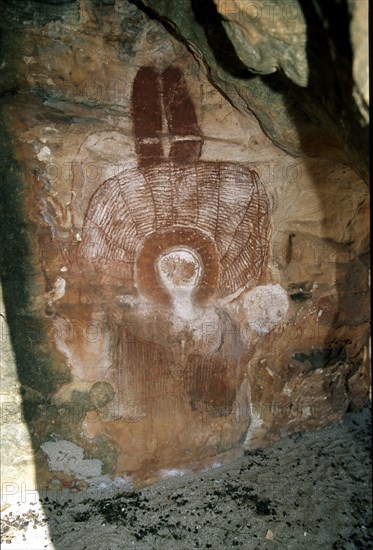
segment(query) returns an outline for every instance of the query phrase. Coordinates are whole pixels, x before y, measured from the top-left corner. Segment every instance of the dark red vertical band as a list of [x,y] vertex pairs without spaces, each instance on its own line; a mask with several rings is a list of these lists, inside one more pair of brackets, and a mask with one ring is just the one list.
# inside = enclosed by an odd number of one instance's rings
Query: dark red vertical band
[[146,164],[162,157],[163,153],[161,140],[162,126],[162,113],[160,76],[155,70],[150,67],[142,67],[138,71],[133,84],[132,101],[132,111],[133,127],[136,145],[136,151],[139,157],[139,161]]
[[[162,72],[162,85],[164,106],[169,132],[175,138],[180,138],[175,140],[171,147],[170,156],[172,158],[187,161],[194,161],[198,159],[201,153],[202,142],[201,131],[198,125],[194,106],[188,92],[187,86],[180,69],[176,67],[170,66]],[[181,139],[184,135],[186,139]]]

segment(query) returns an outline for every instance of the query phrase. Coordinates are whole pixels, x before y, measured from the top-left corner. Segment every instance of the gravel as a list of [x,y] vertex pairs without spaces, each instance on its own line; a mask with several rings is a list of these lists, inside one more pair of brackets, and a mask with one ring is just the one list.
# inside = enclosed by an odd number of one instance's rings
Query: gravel
[[237,548],[254,550],[286,548],[292,550],[373,548],[371,450],[371,409],[367,406],[360,412],[347,414],[343,423],[317,432],[296,434],[279,442],[269,449],[249,453],[231,464],[200,473],[170,478],[138,492],[119,492],[113,489],[83,492],[51,491],[40,493],[38,501],[31,503],[13,503],[2,512],[2,547],[19,550],[83,550],[93,548],[97,550],[170,550],[211,549],[215,550]]

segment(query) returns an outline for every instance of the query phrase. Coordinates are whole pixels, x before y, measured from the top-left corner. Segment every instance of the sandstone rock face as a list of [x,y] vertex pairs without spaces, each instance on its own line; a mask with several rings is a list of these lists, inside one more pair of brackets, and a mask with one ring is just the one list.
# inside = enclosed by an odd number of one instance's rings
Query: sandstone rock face
[[273,1],[267,2],[261,1],[253,3],[248,2],[215,0],[216,7],[222,17],[222,23],[227,34],[235,48],[239,58],[253,73],[270,74],[279,69],[283,70],[287,77],[297,84],[305,87],[308,82],[308,66],[306,56],[306,21],[298,3],[279,4]]
[[312,3],[295,0],[290,3],[269,1],[240,2],[235,0],[218,0],[175,2],[171,0],[143,0],[143,4],[150,8],[152,15],[169,26],[209,68],[209,78],[231,101],[242,113],[254,112],[266,133],[281,148],[293,155],[306,154],[351,163],[365,180],[368,174],[368,142],[367,93],[362,91],[367,75],[367,56],[366,25],[367,1],[348,2],[333,0],[327,4],[318,0]]
[[[118,481],[138,486],[181,471],[211,466],[295,432],[318,428],[340,420],[348,408],[359,408],[368,398],[369,379],[366,347],[369,324],[368,287],[368,190],[351,157],[337,147],[337,139],[328,150],[312,148],[312,155],[294,156],[302,150],[304,120],[293,124],[285,106],[278,117],[279,97],[243,95],[249,109],[243,109],[235,87],[226,90],[230,101],[212,84],[219,69],[209,69],[191,41],[184,45],[146,10],[124,1],[93,3],[83,1],[40,6],[31,13],[25,7],[6,11],[9,34],[23,26],[24,31],[5,53],[4,95],[1,102],[7,156],[3,160],[4,246],[3,292],[9,332],[6,344],[14,351],[25,418],[31,436],[39,486],[83,487]],[[269,43],[259,37],[267,31],[263,20],[251,28],[263,52],[258,62],[240,53],[241,62],[263,75],[282,68],[289,78],[305,87],[309,68],[291,44],[282,50],[274,46],[288,36],[279,22]],[[217,7],[228,19],[227,33],[235,42],[237,18]],[[6,367],[6,403],[12,400],[14,372]],[[300,49],[304,52],[306,20],[297,20]],[[19,430],[6,414],[5,429]],[[5,465],[14,460],[14,449],[5,454]],[[316,123],[307,127],[314,140]],[[283,116],[290,120],[281,135]],[[264,123],[265,133],[252,112]]]

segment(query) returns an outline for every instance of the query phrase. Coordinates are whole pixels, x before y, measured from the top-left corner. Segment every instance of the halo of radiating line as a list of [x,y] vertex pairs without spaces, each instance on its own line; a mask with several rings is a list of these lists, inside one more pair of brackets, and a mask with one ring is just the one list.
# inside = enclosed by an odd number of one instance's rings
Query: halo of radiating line
[[[80,260],[89,265],[96,273],[132,282],[134,286],[137,260],[150,237],[154,239],[157,253],[161,254],[168,248],[167,238],[161,245],[157,235],[174,233],[180,236],[176,240],[180,246],[190,246],[191,239],[196,248],[201,241],[199,253],[206,267],[215,262],[214,290],[220,296],[225,296],[246,285],[251,281],[258,282],[266,266],[270,230],[268,198],[256,172],[243,165],[227,162],[215,162],[199,161],[193,163],[170,160],[162,160],[156,164],[141,167],[133,166],[103,183],[91,198],[86,215],[79,254]],[[203,246],[204,241],[211,243],[209,247]],[[183,242],[183,234],[190,238]]]

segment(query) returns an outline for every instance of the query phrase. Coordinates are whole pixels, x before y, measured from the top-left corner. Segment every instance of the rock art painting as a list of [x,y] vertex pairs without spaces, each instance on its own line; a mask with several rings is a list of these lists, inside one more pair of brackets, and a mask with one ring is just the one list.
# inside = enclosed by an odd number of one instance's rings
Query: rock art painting
[[[245,299],[265,279],[269,248],[270,226],[269,199],[256,172],[239,163],[204,161],[200,158],[203,139],[193,104],[181,71],[172,66],[160,72],[150,67],[141,67],[134,79],[131,106],[138,162],[131,163],[118,175],[102,183],[90,199],[77,254],[76,293],[78,316],[85,312],[87,322],[99,326],[97,340],[59,338],[60,347],[69,357],[73,375],[83,381],[94,383],[98,392],[96,416],[88,413],[83,424],[83,434],[90,439],[102,434],[119,447],[117,475],[155,475],[159,469],[181,467],[221,456],[235,447],[248,428],[246,366],[255,345],[240,328],[247,325]],[[287,296],[272,285],[261,285],[262,293],[251,297],[256,303],[275,294],[282,303],[268,323],[276,324],[287,310]],[[59,309],[66,319],[74,317],[74,306],[65,302]]]
[[[298,432],[318,429],[341,421],[347,410],[359,410],[369,398],[369,191],[363,179],[366,169],[363,129],[349,91],[334,106],[335,86],[324,86],[325,66],[295,98],[291,72],[263,76],[249,74],[241,57],[231,14],[229,28],[209,17],[210,11],[182,9],[183,3],[159,2],[144,2],[117,2],[84,2],[43,4],[43,11],[19,7],[5,13],[7,40],[3,71],[5,86],[1,102],[5,161],[0,163],[5,234],[2,274],[6,351],[2,356],[5,443],[6,480],[34,480],[38,488],[80,488],[107,485],[140,487],[166,476],[209,468]],[[276,21],[287,35],[296,24],[299,38],[293,54],[302,53],[308,28],[283,17],[280,9]],[[316,55],[324,39],[316,36],[306,54]],[[345,112],[345,124],[337,124],[332,112]],[[265,44],[273,29],[259,28]],[[342,70],[336,81],[346,83],[343,63],[336,63]],[[31,446],[20,446],[28,431]],[[323,29],[316,17],[312,28]],[[310,71],[320,67],[310,59]]]

